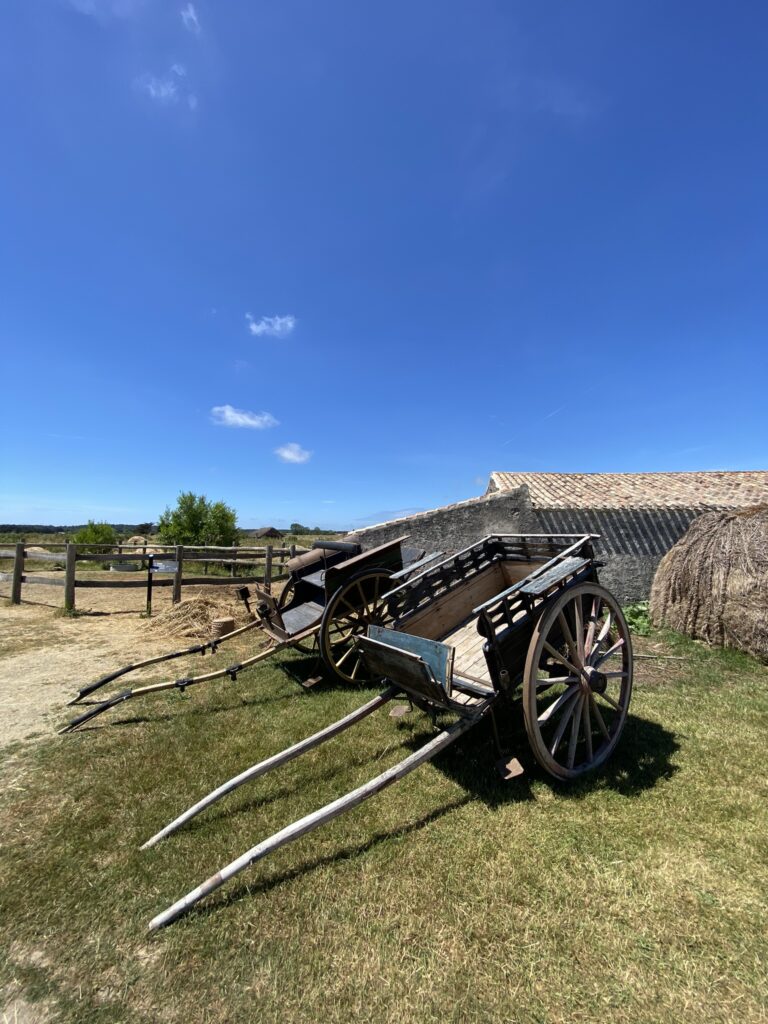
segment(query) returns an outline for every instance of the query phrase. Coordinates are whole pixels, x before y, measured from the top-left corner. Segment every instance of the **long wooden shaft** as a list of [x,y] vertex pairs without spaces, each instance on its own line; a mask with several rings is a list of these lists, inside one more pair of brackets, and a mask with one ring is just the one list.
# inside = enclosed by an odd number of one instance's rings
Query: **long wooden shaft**
[[393,698],[398,691],[394,687],[390,687],[375,698],[343,718],[279,753],[252,766],[220,786],[191,807],[147,841],[141,846],[142,850],[151,847],[169,835],[209,806],[247,782],[257,778],[327,741],[366,717]]
[[86,712],[70,721],[66,726],[58,731],[62,734],[71,732],[109,709],[135,697],[171,689],[178,689],[183,692],[186,688],[192,686],[228,675],[234,681],[238,673],[305,639],[319,631],[322,626],[318,624],[281,642],[238,664],[197,676],[162,682],[124,691],[101,703],[89,708]]
[[268,854],[293,841],[358,805],[409,773],[448,746],[477,722],[479,717],[460,719],[455,725],[443,731],[417,751],[395,766],[351,792],[294,822],[254,847],[222,869],[152,920],[149,925],[149,930],[155,930],[172,922],[205,897],[217,889],[229,879]]
[[226,634],[214,641],[210,641],[165,654],[152,657],[127,665],[104,676],[79,690],[77,696],[68,703],[72,706],[104,685],[135,670],[187,655],[197,653],[204,654],[207,649],[213,650],[220,644],[247,631],[262,626],[261,621],[255,620]]

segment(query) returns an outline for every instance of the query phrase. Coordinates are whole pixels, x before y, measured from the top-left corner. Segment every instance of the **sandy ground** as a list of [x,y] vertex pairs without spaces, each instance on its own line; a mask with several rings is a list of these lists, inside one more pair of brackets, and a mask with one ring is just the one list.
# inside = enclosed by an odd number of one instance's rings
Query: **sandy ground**
[[[179,649],[197,642],[193,637],[172,636],[157,627],[157,615],[172,608],[171,587],[157,588],[153,594],[153,620],[142,617],[146,604],[146,589],[78,589],[76,593],[77,617],[62,616],[63,588],[51,586],[24,586],[20,606],[8,605],[9,584],[0,582],[0,750],[17,741],[30,741],[48,734],[78,711],[64,708],[80,687],[129,662]],[[233,601],[231,587],[186,587],[182,597],[186,601],[202,592],[224,602]],[[157,666],[134,672],[125,679],[125,687],[159,672]],[[107,572],[78,574],[78,578],[108,579]],[[118,578],[136,578],[137,574],[113,574]],[[109,687],[111,693],[122,687],[119,682]],[[174,677],[173,661],[167,676]],[[52,576],[50,569],[40,575]]]
[[[127,615],[71,618],[57,617],[49,606],[23,604],[15,607],[0,606],[0,748],[18,740],[29,740],[51,733],[55,723],[60,724],[63,718],[62,709],[80,687],[112,669],[136,659],[138,649],[145,657],[165,652],[192,642],[151,635],[146,620]],[[142,677],[140,671],[131,675],[131,680]]]

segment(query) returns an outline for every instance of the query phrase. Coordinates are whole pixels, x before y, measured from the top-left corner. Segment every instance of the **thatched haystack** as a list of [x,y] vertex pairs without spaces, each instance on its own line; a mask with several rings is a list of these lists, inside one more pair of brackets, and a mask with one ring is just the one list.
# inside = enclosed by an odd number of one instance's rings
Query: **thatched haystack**
[[129,545],[138,546],[142,546],[147,544],[147,538],[141,535],[135,535],[128,538],[125,544]]
[[714,645],[734,647],[768,662],[768,504],[740,510],[706,513],[694,521],[687,532],[662,559],[655,575],[650,602],[650,614],[654,625],[663,625]]
[[220,618],[233,619],[237,628],[251,621],[242,603],[238,601],[234,592],[226,588],[226,593],[219,592],[215,595],[204,594],[200,591],[177,604],[165,609],[148,622],[148,627],[151,631],[161,633],[173,637],[190,637],[200,641],[212,639],[214,632],[214,621]]

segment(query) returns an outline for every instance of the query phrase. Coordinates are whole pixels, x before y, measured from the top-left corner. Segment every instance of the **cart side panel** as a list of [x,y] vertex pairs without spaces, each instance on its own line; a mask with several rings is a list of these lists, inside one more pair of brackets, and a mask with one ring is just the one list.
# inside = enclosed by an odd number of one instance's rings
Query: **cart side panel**
[[403,557],[401,543],[406,537],[402,537],[375,548],[364,551],[358,555],[329,568],[325,574],[325,592],[328,599],[345,583],[354,575],[366,569],[383,569],[393,571],[400,571],[403,567]]
[[535,625],[550,603],[566,589],[586,581],[598,582],[595,563],[589,558],[572,558],[563,563],[553,571],[508,595],[504,595],[481,610],[478,625],[479,632],[488,638],[486,653],[492,677],[505,689],[514,688],[521,682],[527,653]]
[[[426,571],[394,590],[389,600],[389,610],[399,627],[411,632],[411,623],[417,625],[416,613],[426,609],[457,587],[466,588],[485,571],[494,567],[498,552],[496,546],[487,538]],[[471,606],[466,614],[471,613]]]
[[[395,590],[390,597],[389,610],[400,629],[437,639],[453,629],[470,616],[474,608],[527,577],[533,571],[557,556],[572,544],[575,538],[568,536],[499,535],[487,537],[419,575]],[[461,596],[447,598],[454,591],[461,591]]]

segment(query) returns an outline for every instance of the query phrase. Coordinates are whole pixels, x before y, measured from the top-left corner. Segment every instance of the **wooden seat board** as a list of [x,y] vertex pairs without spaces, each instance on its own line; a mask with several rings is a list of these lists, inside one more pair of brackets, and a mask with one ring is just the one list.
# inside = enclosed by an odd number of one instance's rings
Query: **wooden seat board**
[[320,622],[323,612],[323,606],[315,602],[310,601],[284,612],[282,618],[286,632],[290,635],[298,633]]
[[454,673],[460,676],[463,672],[486,682],[491,686],[491,680],[483,648],[486,639],[478,633],[476,617],[443,638],[443,642],[454,647]]

